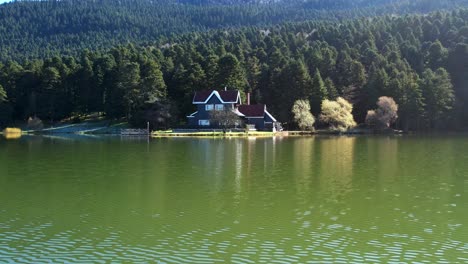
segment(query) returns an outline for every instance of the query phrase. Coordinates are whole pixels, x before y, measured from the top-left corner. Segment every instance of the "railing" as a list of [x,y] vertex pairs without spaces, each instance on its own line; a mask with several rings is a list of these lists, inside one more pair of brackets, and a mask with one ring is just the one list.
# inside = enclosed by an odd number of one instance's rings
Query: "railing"
[[246,127],[247,131],[256,131],[256,128],[254,124],[246,124]]
[[122,134],[120,135],[148,135],[149,133],[150,132],[146,129],[121,129],[120,133]]

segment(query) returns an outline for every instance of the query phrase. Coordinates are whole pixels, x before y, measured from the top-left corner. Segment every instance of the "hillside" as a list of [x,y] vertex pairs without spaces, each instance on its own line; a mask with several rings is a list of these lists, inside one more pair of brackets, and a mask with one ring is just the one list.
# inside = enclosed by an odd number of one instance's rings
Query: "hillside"
[[228,88],[252,93],[254,102],[265,103],[278,120],[292,126],[291,107],[296,99],[310,100],[314,116],[319,116],[321,100],[342,96],[354,104],[354,118],[362,124],[368,109],[374,109],[378,96],[392,96],[399,106],[399,117],[396,127],[409,130],[458,128],[468,126],[468,9],[460,9],[449,12],[437,12],[426,15],[411,15],[400,17],[384,16],[351,20],[346,22],[316,21],[289,23],[268,27],[245,27],[237,29],[196,32],[174,36],[163,48],[153,45],[139,46],[133,44],[116,46],[106,51],[82,50],[78,56],[58,56],[48,59],[0,64],[0,125],[34,116],[50,121],[95,112],[104,112],[108,118],[128,118],[133,124],[140,125],[152,119],[154,128],[178,126],[192,110],[191,99],[195,90]]
[[425,13],[436,10],[451,9],[468,5],[468,0],[374,0],[344,0],[330,1],[326,0],[292,1],[264,0],[107,0],[66,0],[64,1],[18,1],[0,5],[0,61],[51,57],[55,55],[77,55],[82,49],[97,50],[104,50],[116,45],[128,43],[143,45],[151,44],[162,45],[175,34],[224,28],[237,28],[247,26],[269,26],[287,22],[299,22],[307,20],[340,20],[389,14]]

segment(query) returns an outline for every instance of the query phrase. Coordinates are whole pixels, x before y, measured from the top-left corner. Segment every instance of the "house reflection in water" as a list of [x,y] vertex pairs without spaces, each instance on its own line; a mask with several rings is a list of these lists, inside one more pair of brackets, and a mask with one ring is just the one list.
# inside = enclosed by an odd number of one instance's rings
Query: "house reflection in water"
[[220,139],[201,139],[191,141],[197,145],[190,149],[195,150],[191,154],[193,164],[197,164],[196,168],[210,184],[213,193],[218,193],[224,191],[222,188],[234,184],[233,188],[236,193],[244,192],[250,188],[251,177],[268,177],[275,168],[276,154],[276,150],[275,145],[282,139],[274,138],[242,138]]

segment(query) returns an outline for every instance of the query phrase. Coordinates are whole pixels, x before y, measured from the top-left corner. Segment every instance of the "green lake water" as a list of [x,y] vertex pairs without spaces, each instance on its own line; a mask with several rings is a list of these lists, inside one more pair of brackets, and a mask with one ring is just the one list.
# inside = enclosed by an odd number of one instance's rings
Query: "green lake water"
[[249,139],[204,139],[182,138],[156,139],[53,137],[25,137],[15,140],[0,139],[0,263],[308,263],[364,263],[416,262],[423,263],[468,263],[468,136],[376,136],[372,137],[312,137]]

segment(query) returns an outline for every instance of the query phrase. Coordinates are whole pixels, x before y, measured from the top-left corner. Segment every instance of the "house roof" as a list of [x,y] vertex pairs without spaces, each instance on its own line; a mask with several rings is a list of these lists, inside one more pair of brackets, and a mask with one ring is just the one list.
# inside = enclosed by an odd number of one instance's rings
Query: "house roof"
[[242,113],[236,108],[231,111],[236,114],[236,115],[241,117],[245,117],[246,116]]
[[240,103],[240,95],[239,91],[235,90],[222,91],[210,90],[207,90],[203,91],[197,91],[194,96],[193,101],[194,104],[198,103],[206,103],[212,96],[216,96],[224,103]]
[[198,111],[195,112],[190,115],[186,117],[191,118],[195,117],[198,112]]
[[247,117],[263,117],[265,113],[266,109],[264,104],[257,104],[255,105],[240,105],[238,108],[239,111]]
[[255,105],[239,105],[238,108],[239,112],[243,114],[247,117],[251,117],[251,118],[255,117],[262,118],[266,115],[270,117],[270,118],[273,122],[277,122],[277,120],[266,110],[266,106],[263,104],[257,104]]

